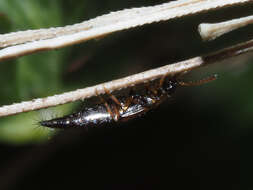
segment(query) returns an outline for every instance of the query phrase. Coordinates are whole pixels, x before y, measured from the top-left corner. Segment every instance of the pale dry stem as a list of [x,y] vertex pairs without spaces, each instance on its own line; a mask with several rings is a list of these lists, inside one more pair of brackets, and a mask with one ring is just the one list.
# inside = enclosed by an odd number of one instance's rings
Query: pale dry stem
[[137,8],[127,9],[120,11],[114,12],[74,25],[63,27],[44,29],[24,31],[0,35],[0,47],[6,47],[0,51],[0,61],[11,59],[41,51],[50,50],[61,48],[86,41],[91,39],[95,39],[112,33],[118,31],[124,30],[156,22],[166,21],[172,19],[194,14],[219,8],[253,2],[253,0],[178,0],[154,6]]
[[201,36],[203,40],[210,41],[208,40],[213,40],[225,34],[242,27],[246,26],[250,24],[253,24],[253,15],[245,17],[242,18],[234,19],[228,21],[217,23],[203,23],[199,25],[198,29]]

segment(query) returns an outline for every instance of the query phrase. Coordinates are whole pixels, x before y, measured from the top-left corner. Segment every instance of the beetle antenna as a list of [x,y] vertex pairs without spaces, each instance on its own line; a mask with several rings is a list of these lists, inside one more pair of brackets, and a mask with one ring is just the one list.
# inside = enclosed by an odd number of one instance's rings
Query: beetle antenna
[[178,84],[181,86],[197,86],[213,81],[217,79],[218,77],[218,75],[216,74],[213,75],[207,78],[202,79],[198,81],[192,81],[186,82],[182,81],[178,81]]

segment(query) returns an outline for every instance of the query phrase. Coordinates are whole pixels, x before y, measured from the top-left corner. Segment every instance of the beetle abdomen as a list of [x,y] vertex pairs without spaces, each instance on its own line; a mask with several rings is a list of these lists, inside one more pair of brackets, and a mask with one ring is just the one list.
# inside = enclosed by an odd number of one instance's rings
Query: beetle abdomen
[[72,128],[79,127],[77,128],[84,127],[90,127],[110,122],[113,120],[110,115],[107,111],[105,106],[102,104],[91,107],[86,107],[80,111],[76,113],[62,117],[44,121],[40,121],[40,125],[52,128]]

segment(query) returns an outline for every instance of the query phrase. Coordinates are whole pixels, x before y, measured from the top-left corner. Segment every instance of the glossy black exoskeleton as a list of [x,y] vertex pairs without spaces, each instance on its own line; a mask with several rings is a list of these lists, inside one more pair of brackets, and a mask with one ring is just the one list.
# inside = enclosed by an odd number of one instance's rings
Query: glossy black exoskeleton
[[40,125],[53,128],[72,128],[93,127],[112,122],[117,122],[126,121],[130,119],[138,117],[144,114],[150,110],[156,108],[160,104],[170,97],[174,92],[178,86],[184,86],[197,85],[205,83],[216,79],[216,75],[211,77],[194,83],[190,82],[186,83],[175,79],[167,79],[163,76],[159,81],[159,83],[155,83],[154,85],[146,86],[145,93],[140,94],[134,93],[132,90],[129,96],[124,96],[117,98],[111,94],[105,89],[106,93],[110,96],[110,100],[106,101],[101,97],[99,96],[101,103],[90,107],[85,107],[80,111],[76,113],[62,117],[44,121],[40,121]]

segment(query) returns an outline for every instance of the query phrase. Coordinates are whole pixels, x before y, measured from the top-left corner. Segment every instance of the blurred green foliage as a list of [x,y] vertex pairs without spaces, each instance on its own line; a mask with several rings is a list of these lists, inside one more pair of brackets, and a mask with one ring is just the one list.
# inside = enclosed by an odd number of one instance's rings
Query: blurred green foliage
[[[0,64],[0,83],[1,87],[0,102],[1,105],[12,104],[10,103],[28,100],[39,97],[43,97],[63,92],[67,90],[85,86],[85,82],[79,80],[77,81],[67,80],[66,83],[70,82],[69,87],[63,83],[65,69],[62,69],[71,58],[71,50],[67,49],[41,53],[34,55],[26,56],[18,59],[5,62]],[[100,6],[96,7],[97,3],[91,2],[80,1],[42,0],[0,0],[0,33],[6,33],[21,30],[34,29],[59,26],[80,22],[86,19],[94,17],[104,13],[105,5],[110,10],[114,6],[107,6],[114,3],[106,2],[100,2]],[[29,143],[42,141],[48,138],[48,135],[52,133],[49,129],[37,129],[34,123],[44,117],[38,112],[34,112],[27,114],[22,114],[18,116],[13,116],[5,118],[1,118],[0,125],[0,141],[9,142],[17,144]],[[73,50],[74,54],[79,51],[76,55],[80,57],[80,52],[85,48],[78,48]],[[68,112],[71,110],[72,106],[69,105]],[[107,68],[107,72],[111,71]],[[62,110],[57,112],[63,112]]]
[[[41,54],[24,57],[16,60],[6,62],[1,64],[1,73],[0,77],[1,93],[1,105],[19,101],[28,100],[37,97],[42,97],[54,94],[61,89],[60,70],[63,57],[62,52],[47,52]],[[41,28],[44,27],[57,26],[62,24],[62,10],[59,5],[60,1],[36,1],[26,0],[22,1],[16,0],[2,0],[0,3],[0,11],[2,15],[0,28],[2,33],[5,32],[9,32],[21,30]],[[45,139],[48,135],[47,130],[35,130],[35,126],[31,124],[36,121],[30,118],[39,118],[37,111],[33,113],[25,114],[19,116],[15,116],[1,119],[0,135],[1,139],[8,142],[23,143],[38,141]]]
[[[240,10],[234,9],[217,11],[216,13],[205,13],[185,18],[145,26],[127,31],[120,32],[98,40],[89,41],[83,44],[54,51],[39,53],[0,63],[0,84],[1,88],[0,99],[0,104],[5,105],[35,98],[48,96],[118,78],[159,66],[210,52],[247,39],[252,28],[242,29],[219,39],[213,42],[203,43],[198,34],[196,28],[200,22],[205,22],[225,20],[231,16],[238,17],[249,14],[253,7],[245,7],[241,6]],[[76,23],[113,11],[125,8],[145,6],[161,3],[166,1],[135,1],[125,2],[113,0],[100,1],[45,0],[0,0],[0,32],[4,33],[22,30],[52,27]],[[218,106],[218,113],[223,115],[224,124],[229,118],[233,122],[243,122],[244,126],[252,126],[251,115],[253,106],[251,82],[253,69],[248,63],[253,61],[249,57],[233,70],[230,65],[213,67],[205,70],[203,76],[208,72],[218,72],[221,77],[215,83],[198,88],[193,88],[178,96],[181,102],[180,96],[190,100],[188,103],[203,109],[203,120],[208,113],[215,112]],[[32,112],[0,119],[0,141],[18,144],[41,142],[49,138],[53,131],[36,127],[34,123],[38,120],[43,119],[40,112]],[[73,109],[74,105],[68,105],[57,108],[56,113],[68,113]],[[200,79],[199,72],[193,73],[194,78]],[[207,118],[211,121],[214,118]]]

